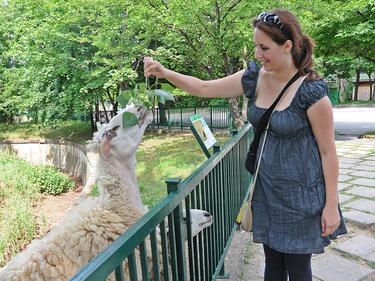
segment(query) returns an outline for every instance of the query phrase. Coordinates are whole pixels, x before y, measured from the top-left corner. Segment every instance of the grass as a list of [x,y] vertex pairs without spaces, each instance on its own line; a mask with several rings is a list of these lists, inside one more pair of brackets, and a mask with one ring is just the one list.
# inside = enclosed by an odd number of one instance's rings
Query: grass
[[[22,160],[18,160],[15,156],[3,153],[0,153],[0,254],[0,267],[4,265],[9,258],[21,250],[36,236],[45,233],[41,233],[40,229],[46,229],[37,223],[33,211],[33,206],[41,196],[41,191],[43,186],[49,187],[49,183],[53,183],[53,187],[60,186],[61,183],[60,178],[66,179],[67,176],[49,167],[34,166]],[[70,180],[63,183],[72,186],[75,184]]]
[[0,140],[31,139],[38,139],[42,138],[49,139],[57,139],[68,140],[80,143],[83,143],[87,140],[92,138],[92,134],[91,130],[90,123],[77,121],[62,121],[58,123],[48,124],[38,124],[26,122],[27,123],[11,124],[6,124],[0,123]]
[[[158,202],[167,195],[167,190],[165,181],[171,177],[175,178],[179,177],[183,179],[190,175],[195,169],[207,159],[194,137],[190,134],[165,137],[166,136],[156,136],[150,135],[145,137],[138,150],[137,155],[138,166],[137,167],[137,176],[143,202],[150,207],[154,206]],[[221,141],[225,140],[225,136],[217,139]]]

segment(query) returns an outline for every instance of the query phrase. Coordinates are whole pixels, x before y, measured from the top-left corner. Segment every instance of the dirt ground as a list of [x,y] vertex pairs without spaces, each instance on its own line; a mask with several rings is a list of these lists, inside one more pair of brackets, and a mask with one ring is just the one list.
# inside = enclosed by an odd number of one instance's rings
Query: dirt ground
[[39,238],[49,231],[52,227],[56,225],[62,220],[65,215],[71,208],[79,197],[82,190],[82,186],[78,186],[76,189],[60,195],[58,196],[49,195],[45,195],[38,201],[34,207],[34,214],[38,223],[39,229],[37,238]]

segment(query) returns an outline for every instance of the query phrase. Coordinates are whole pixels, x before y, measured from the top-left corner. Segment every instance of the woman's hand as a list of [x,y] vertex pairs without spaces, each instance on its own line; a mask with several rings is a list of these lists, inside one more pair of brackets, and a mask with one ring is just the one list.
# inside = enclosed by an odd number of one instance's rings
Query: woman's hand
[[339,227],[340,223],[340,217],[338,207],[336,204],[334,204],[331,206],[326,205],[323,210],[321,219],[322,235],[320,236],[327,236],[331,234]]
[[159,78],[166,78],[166,74],[168,70],[159,62],[155,60],[154,60],[150,57],[145,57],[144,60],[144,74],[146,77],[151,76],[153,76]]

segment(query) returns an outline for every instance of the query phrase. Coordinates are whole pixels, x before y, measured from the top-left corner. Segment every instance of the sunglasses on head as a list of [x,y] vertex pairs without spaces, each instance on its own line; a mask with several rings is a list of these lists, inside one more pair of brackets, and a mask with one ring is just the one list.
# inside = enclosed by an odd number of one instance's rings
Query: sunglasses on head
[[278,16],[275,14],[274,13],[262,12],[257,18],[257,20],[261,20],[267,24],[272,25],[276,25],[280,30],[284,31],[284,26],[281,22]]

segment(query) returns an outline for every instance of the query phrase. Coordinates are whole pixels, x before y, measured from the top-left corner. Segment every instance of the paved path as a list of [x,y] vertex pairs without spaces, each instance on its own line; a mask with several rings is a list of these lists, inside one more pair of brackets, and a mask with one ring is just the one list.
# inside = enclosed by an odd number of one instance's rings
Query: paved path
[[[375,140],[365,139],[336,140],[338,154],[340,162],[339,193],[340,203],[349,233],[342,236],[327,247],[324,254],[313,256],[312,265],[314,281],[375,281]],[[263,281],[264,259],[261,245],[252,243],[251,236],[247,233],[239,230],[234,238],[231,248],[226,258],[226,270],[230,275],[229,281]]]
[[359,107],[357,106],[355,107],[334,108],[333,110],[335,125],[335,131],[340,134],[360,135],[370,131],[375,131],[375,107]]

